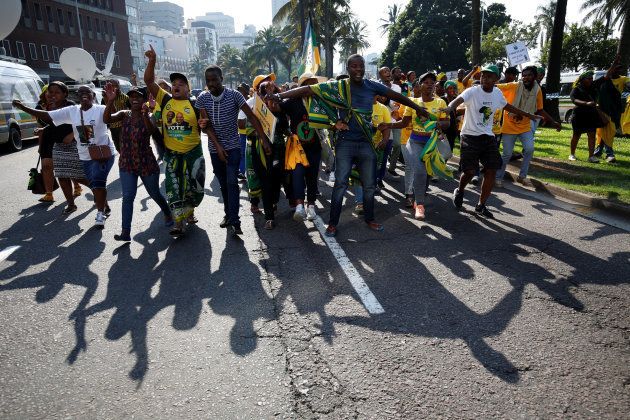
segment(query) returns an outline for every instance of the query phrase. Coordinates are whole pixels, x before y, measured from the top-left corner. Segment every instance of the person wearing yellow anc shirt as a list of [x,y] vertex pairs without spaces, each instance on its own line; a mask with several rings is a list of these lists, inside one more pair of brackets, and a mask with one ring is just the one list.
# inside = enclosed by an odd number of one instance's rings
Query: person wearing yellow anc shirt
[[[406,146],[409,157],[406,161],[406,165],[411,166],[413,177],[413,188],[415,199],[415,218],[418,220],[425,220],[425,210],[424,206],[425,198],[428,182],[428,175],[424,163],[420,161],[419,157],[427,142],[431,138],[431,133],[425,131],[422,121],[418,116],[415,110],[408,108],[400,122],[387,125],[381,125],[382,128],[402,128],[412,123],[412,132]],[[430,113],[437,116],[439,120],[438,125],[439,129],[446,129],[450,124],[449,114],[445,113],[446,104],[443,99],[435,97],[435,87],[437,80],[437,76],[433,73],[429,72],[424,74],[418,79],[420,91],[420,97],[411,99]]]

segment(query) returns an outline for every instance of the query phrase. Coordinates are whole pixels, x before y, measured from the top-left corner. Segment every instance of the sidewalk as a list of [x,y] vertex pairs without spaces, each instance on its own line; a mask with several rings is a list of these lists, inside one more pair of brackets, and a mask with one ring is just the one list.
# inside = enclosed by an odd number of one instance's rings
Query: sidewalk
[[[548,182],[542,181],[534,177],[528,176],[529,183],[536,191],[543,192],[561,200],[569,200],[585,206],[610,211],[626,217],[630,217],[630,206],[628,205],[592,195],[568,189]],[[523,188],[527,188],[527,186],[516,182],[517,177],[521,166],[521,160],[512,162],[507,165],[504,181],[510,181]],[[545,160],[534,157],[530,163],[530,167],[541,167],[545,166]],[[455,163],[459,163],[459,156],[453,155],[451,161]]]

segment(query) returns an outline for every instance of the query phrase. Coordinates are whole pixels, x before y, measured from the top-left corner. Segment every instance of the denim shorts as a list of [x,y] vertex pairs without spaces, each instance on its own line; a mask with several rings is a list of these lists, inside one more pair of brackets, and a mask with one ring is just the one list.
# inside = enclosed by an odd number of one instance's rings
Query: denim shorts
[[113,165],[115,159],[114,155],[105,161],[100,161],[92,160],[82,161],[83,166],[86,177],[90,184],[90,189],[106,189],[107,177]]

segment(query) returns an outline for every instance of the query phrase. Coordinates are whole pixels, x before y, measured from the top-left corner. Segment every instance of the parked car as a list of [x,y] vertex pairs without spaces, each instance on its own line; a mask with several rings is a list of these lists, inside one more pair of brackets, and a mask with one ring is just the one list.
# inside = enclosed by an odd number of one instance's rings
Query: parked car
[[36,107],[44,83],[34,70],[25,65],[9,61],[0,60],[0,144],[6,144],[10,150],[16,151],[22,149],[22,141],[34,137],[33,131],[38,125],[34,117],[17,109],[12,106],[12,100],[17,99],[30,107]]

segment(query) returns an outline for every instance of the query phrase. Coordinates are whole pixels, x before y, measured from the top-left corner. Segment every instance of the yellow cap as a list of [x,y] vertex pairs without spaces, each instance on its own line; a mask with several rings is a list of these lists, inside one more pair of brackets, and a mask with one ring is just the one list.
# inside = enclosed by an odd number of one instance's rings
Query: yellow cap
[[252,86],[254,90],[257,90],[260,83],[269,78],[272,82],[276,80],[276,76],[272,71],[272,73],[264,75],[259,75],[255,77],[253,81]]

